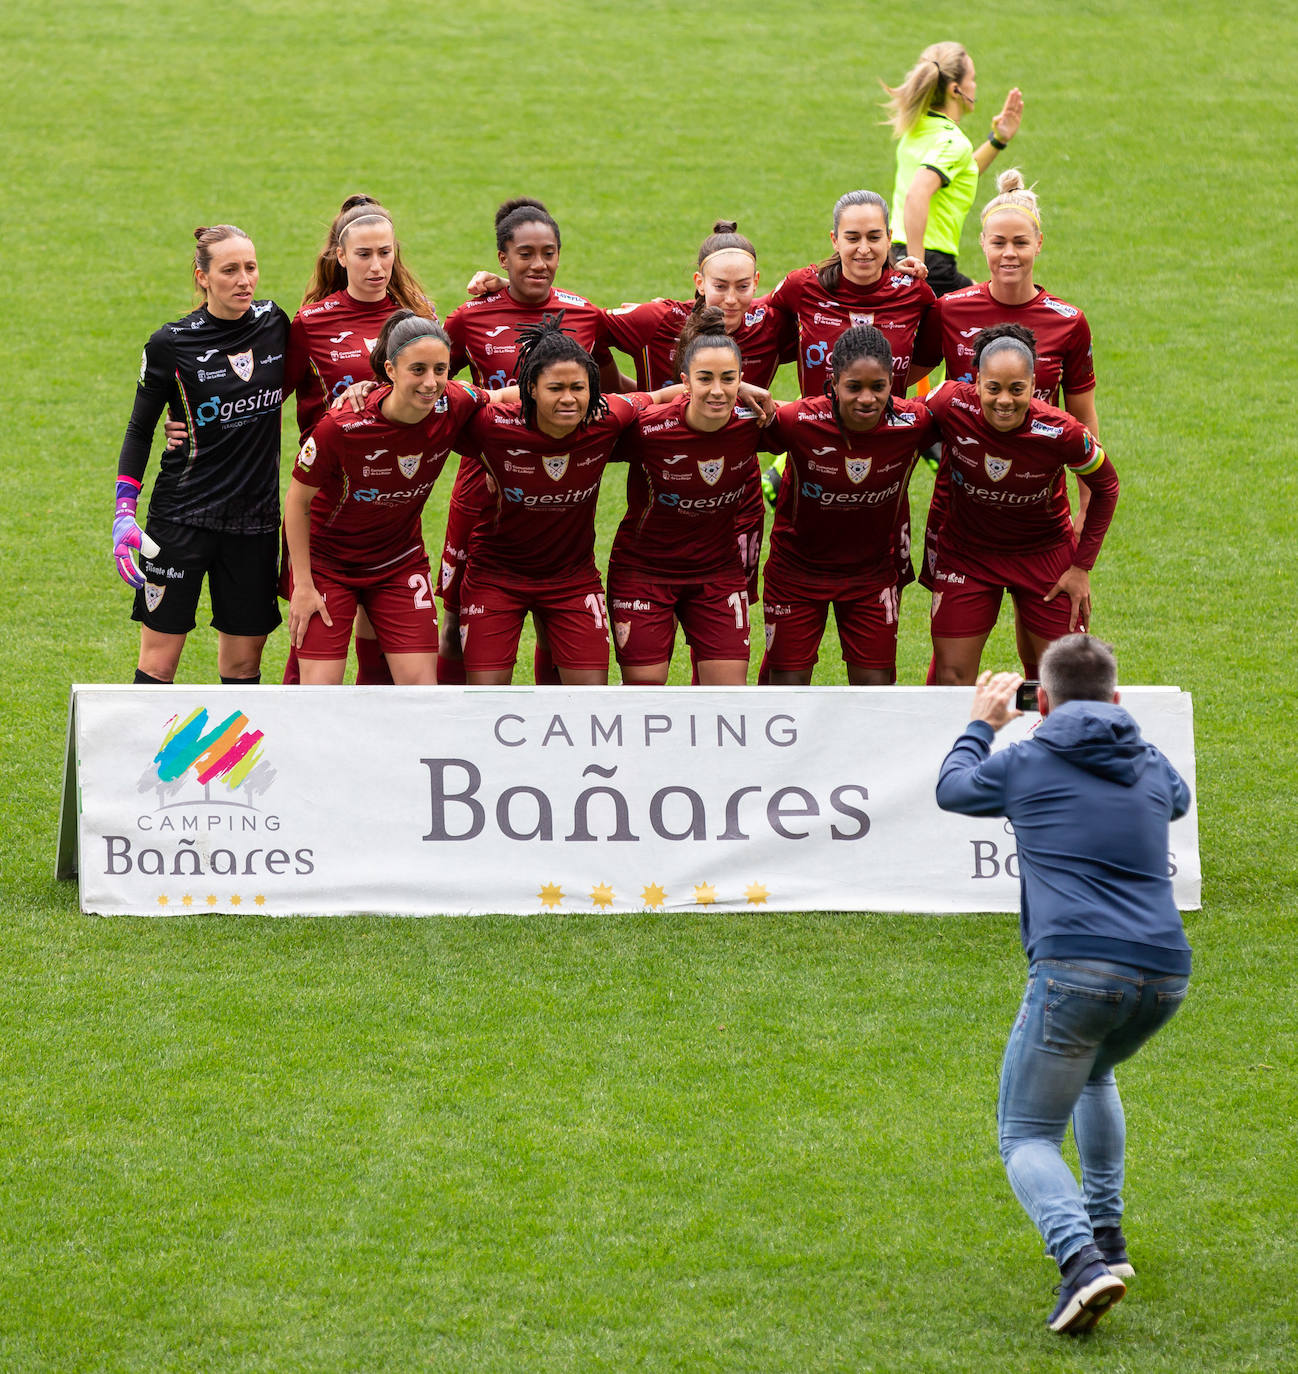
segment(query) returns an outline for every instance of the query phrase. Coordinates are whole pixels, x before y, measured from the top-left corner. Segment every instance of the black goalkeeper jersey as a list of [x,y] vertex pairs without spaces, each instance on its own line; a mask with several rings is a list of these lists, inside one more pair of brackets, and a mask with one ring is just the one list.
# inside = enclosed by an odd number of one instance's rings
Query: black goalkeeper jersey
[[154,432],[164,409],[187,426],[186,443],[162,456],[149,499],[149,517],[241,535],[274,531],[279,525],[280,420],[289,320],[273,301],[257,301],[237,320],[216,319],[205,307],[154,332],[144,349],[135,403],[122,446],[118,472],[143,481]]

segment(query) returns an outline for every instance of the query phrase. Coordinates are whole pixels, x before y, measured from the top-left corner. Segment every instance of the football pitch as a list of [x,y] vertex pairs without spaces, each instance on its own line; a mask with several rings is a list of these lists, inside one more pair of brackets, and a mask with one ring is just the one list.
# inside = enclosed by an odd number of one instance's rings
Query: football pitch
[[[1104,1],[1007,7],[534,3],[348,7],[283,0],[215,6],[68,3],[5,13],[7,163],[0,311],[8,360],[0,459],[3,1006],[0,1010],[0,1370],[1280,1370],[1298,1367],[1298,888],[1292,551],[1297,521],[1292,145],[1298,18],[1292,7]],[[828,252],[829,211],[845,189],[892,190],[892,149],[876,101],[930,40],[960,38],[977,62],[980,102],[965,126],[976,143],[1012,83],[1025,92],[1024,130],[998,165],[1020,165],[1043,199],[1045,245],[1036,280],[1086,310],[1094,335],[1101,435],[1124,486],[1094,579],[1095,630],[1116,642],[1123,678],[1194,693],[1204,909],[1186,916],[1196,967],[1185,1011],[1121,1074],[1128,1119],[1127,1231],[1139,1277],[1091,1338],[1065,1342],[1044,1330],[1058,1276],[1009,1190],[996,1151],[994,1109],[1000,1050],[1020,997],[1024,965],[1012,916],[597,914],[454,920],[85,917],[52,873],[69,683],[130,681],[138,639],[109,553],[114,469],[147,335],[188,310],[193,227],[229,220],[255,239],[262,287],[292,314],[329,221],[348,192],[374,193],[393,211],[405,255],[446,315],[475,268],[494,265],[491,213],[508,196],[543,198],[564,232],[559,284],[604,305],[688,292],[696,248],[719,216],[756,242],[764,287]],[[902,600],[901,682],[921,682],[928,657],[925,597]],[[215,635],[200,629],[186,650],[181,680],[215,681]],[[614,477],[600,498],[603,557],[622,509]],[[845,681],[832,636],[823,647],[817,680]],[[1010,666],[1014,640],[1003,622],[984,661]],[[440,540],[449,476],[425,518],[431,546]],[[983,276],[971,214],[961,266]],[[284,632],[267,647],[267,680],[283,667]],[[932,481],[923,468],[911,487],[918,522]]]

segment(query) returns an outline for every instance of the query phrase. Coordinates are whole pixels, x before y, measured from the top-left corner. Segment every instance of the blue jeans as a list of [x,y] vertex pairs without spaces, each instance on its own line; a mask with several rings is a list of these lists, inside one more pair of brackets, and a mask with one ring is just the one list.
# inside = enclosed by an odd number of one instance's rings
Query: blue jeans
[[[1096,960],[1039,960],[1030,966],[1025,995],[1005,1050],[998,1103],[999,1147],[1012,1188],[1060,1266],[1093,1241],[1093,1228],[1121,1223],[1126,1123],[1113,1071],[1115,1065],[1131,1056],[1175,1014],[1185,997],[1189,978],[1182,975],[1163,975],[1127,965]],[[1071,1117],[1082,1169],[1084,1193],[1063,1158],[1060,1148]]]

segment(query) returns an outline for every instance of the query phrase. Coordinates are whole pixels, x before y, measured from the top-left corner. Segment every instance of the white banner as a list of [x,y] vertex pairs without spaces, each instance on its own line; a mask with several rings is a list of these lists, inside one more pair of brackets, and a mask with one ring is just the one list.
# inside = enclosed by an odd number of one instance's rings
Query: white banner
[[[73,687],[58,874],[79,877],[82,910],[108,915],[202,912],[429,914],[741,910],[1014,911],[1019,905],[1014,837],[1004,822],[948,815],[933,800],[939,765],[968,718],[971,688],[483,688]],[[1123,703],[1194,788],[1193,724],[1189,694],[1162,688],[1123,688]],[[1201,903],[1196,810],[1172,826],[1170,868],[1182,910]],[[1027,716],[1002,730],[996,748],[1023,737],[1039,717]]]

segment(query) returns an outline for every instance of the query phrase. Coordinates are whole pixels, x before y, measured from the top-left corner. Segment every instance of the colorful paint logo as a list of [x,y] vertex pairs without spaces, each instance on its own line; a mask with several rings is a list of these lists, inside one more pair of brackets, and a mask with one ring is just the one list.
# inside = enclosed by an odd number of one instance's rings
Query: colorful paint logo
[[199,706],[182,721],[178,715],[168,719],[161,746],[154,758],[158,781],[164,784],[179,782],[192,770],[198,783],[205,786],[220,779],[232,790],[242,787],[249,793],[263,792],[274,777],[274,771],[264,756],[262,731],[246,729],[250,722],[245,714],[236,710],[208,730],[208,710]]

